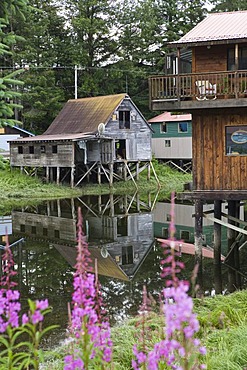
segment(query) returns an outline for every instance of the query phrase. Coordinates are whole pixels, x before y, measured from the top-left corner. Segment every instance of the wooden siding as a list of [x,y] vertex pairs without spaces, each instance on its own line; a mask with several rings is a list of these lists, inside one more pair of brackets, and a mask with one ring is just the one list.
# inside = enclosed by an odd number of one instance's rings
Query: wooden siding
[[57,217],[38,214],[21,212],[17,211],[12,211],[13,232],[27,236],[55,241],[60,241],[64,240],[69,241],[76,244],[76,220],[67,218]]
[[192,138],[193,148],[193,181],[195,190],[247,190],[247,155],[226,155],[225,136],[225,130],[226,126],[239,126],[247,124],[247,110],[243,109],[238,111],[231,110],[219,111],[214,114],[201,111],[201,114],[193,113],[193,134]]
[[[179,138],[171,137],[167,137],[163,138],[158,138],[152,139],[152,151],[154,155],[155,158],[160,159],[191,159],[192,157],[192,137]],[[165,142],[169,140],[171,145],[172,146],[168,147],[165,146]]]
[[[187,137],[191,137],[192,135],[192,128],[191,121],[171,122],[167,122],[164,121],[165,124],[166,122],[167,131],[168,132],[161,132],[161,128],[162,124],[161,122],[157,123],[152,123],[152,128],[154,131],[153,135],[152,136],[152,140],[155,138],[163,138],[170,137],[168,138],[175,137],[180,137],[182,138]],[[186,132],[179,132],[179,123],[187,123],[188,125],[188,131]]]
[[192,62],[192,73],[216,72],[225,71],[227,70],[227,45],[216,46],[216,45],[208,49],[207,46],[197,47],[192,50],[193,55]]
[[[109,120],[106,126],[105,132],[105,136],[112,137],[117,140],[126,140],[126,160],[151,160],[152,155],[151,148],[151,137],[152,133],[150,129],[144,119],[140,114],[132,103],[130,99],[124,99],[120,105],[113,114]],[[121,129],[119,127],[119,111],[130,111],[130,127],[128,130],[127,128]],[[114,153],[115,157],[116,160],[116,153]]]
[[[11,166],[21,166],[40,167],[44,167],[48,166],[53,167],[69,167],[73,165],[74,161],[74,153],[73,148],[74,142],[68,142],[60,143],[56,142],[52,143],[41,142],[39,143],[31,142],[29,143],[22,143],[18,144],[14,143],[10,145],[10,162]],[[52,146],[57,146],[57,153],[52,153]],[[23,154],[18,154],[18,147],[23,147]],[[34,153],[32,154],[29,153],[29,148],[34,147]],[[41,147],[45,147],[45,152],[41,153]]]

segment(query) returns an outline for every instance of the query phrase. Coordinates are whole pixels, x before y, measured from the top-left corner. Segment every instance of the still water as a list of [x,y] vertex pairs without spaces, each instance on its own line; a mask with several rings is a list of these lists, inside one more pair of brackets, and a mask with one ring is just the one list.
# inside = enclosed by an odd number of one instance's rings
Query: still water
[[[167,238],[170,218],[170,204],[166,202],[155,202],[149,197],[142,199],[136,195],[130,196],[95,196],[44,202],[37,206],[28,206],[21,209],[13,209],[10,215],[0,216],[0,231],[3,246],[7,230],[18,273],[17,277],[24,307],[28,298],[35,299],[48,298],[53,310],[49,320],[53,323],[59,324],[61,328],[59,335],[60,340],[64,337],[67,324],[67,304],[71,301],[73,274],[76,256],[76,238],[77,208],[81,207],[83,216],[84,232],[88,242],[92,258],[97,258],[98,270],[104,298],[112,324],[118,322],[137,313],[142,300],[142,290],[144,283],[152,295],[158,302],[159,293],[165,283],[160,277],[160,262],[163,257],[163,249],[155,238]],[[175,204],[176,238],[187,243],[193,243],[194,239],[194,206],[187,204]],[[204,258],[203,265],[203,270],[206,276],[204,280],[204,290],[210,294],[213,288],[213,258]],[[183,273],[184,278],[189,279],[194,265],[194,259],[193,255],[181,253],[181,259],[185,262],[186,268]],[[207,220],[204,223],[204,245],[212,245],[213,223]],[[226,280],[227,271],[223,269],[223,281]],[[227,234],[223,232],[223,239]]]

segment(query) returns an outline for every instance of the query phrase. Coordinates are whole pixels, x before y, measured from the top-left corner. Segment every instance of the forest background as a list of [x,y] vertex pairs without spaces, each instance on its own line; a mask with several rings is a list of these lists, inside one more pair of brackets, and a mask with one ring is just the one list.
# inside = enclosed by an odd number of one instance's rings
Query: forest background
[[[148,76],[163,73],[165,53],[169,51],[167,43],[178,39],[192,28],[210,12],[247,10],[247,0],[97,0],[1,0],[0,5],[0,123],[8,120],[13,123],[20,120],[23,128],[37,134],[43,133],[51,123],[67,100],[75,98],[75,66],[77,66],[77,86],[78,98],[127,92],[147,119],[157,114],[148,110]],[[13,82],[18,74],[18,80]]]

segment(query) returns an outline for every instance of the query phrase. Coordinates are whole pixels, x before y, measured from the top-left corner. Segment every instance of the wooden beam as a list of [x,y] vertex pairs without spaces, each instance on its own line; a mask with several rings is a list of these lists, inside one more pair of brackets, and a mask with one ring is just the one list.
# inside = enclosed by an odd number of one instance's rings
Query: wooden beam
[[134,183],[136,187],[137,190],[138,188],[138,187],[134,179],[128,166],[127,161],[123,162],[125,163],[126,168],[130,175],[132,180]]
[[206,191],[194,190],[196,191],[189,192],[177,193],[177,198],[181,200],[192,200],[201,199],[206,201],[207,200],[247,200],[247,190],[228,190],[230,191],[224,190]]
[[75,185],[75,187],[80,184],[80,183],[88,174],[95,166],[97,163],[98,162],[94,162],[93,164],[87,171],[80,179]]
[[247,230],[241,229],[243,228],[236,227],[236,226],[223,221],[216,218],[208,215],[204,213],[203,212],[203,216],[208,219],[221,225],[236,231],[245,235],[247,235]]
[[151,161],[150,160],[150,164],[153,172],[156,180],[159,188],[161,187],[159,180],[156,173],[153,165]]

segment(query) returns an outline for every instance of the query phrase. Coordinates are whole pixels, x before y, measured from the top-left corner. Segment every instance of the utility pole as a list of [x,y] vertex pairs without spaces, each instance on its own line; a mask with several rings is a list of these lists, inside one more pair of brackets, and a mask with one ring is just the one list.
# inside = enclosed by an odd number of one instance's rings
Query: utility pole
[[75,99],[79,98],[77,96],[77,86],[78,72],[78,68],[76,64],[74,69],[75,75],[74,79],[75,85]]

